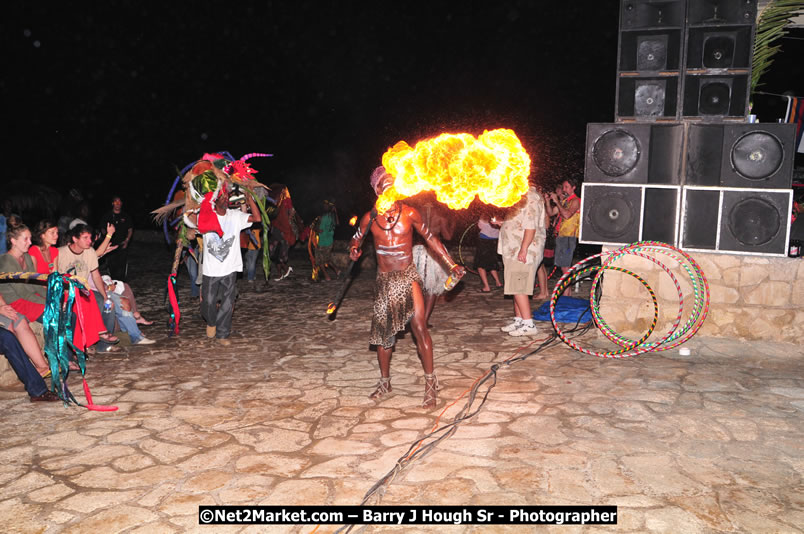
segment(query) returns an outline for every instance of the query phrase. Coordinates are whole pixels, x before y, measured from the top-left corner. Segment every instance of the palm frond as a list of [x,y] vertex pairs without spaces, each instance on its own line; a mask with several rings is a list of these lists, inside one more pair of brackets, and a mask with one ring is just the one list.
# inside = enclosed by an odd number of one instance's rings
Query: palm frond
[[771,0],[758,15],[752,61],[751,86],[750,88],[752,95],[761,84],[760,79],[769,69],[773,62],[773,58],[781,49],[781,44],[776,44],[778,40],[787,34],[791,20],[804,12],[804,0]]

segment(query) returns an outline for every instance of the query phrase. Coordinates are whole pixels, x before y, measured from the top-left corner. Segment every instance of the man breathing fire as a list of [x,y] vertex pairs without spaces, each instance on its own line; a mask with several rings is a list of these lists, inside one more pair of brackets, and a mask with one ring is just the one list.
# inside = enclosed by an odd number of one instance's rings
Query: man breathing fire
[[[466,270],[455,263],[440,240],[425,225],[419,211],[398,201],[374,219],[369,211],[362,217],[357,230],[350,243],[350,259],[357,260],[362,253],[360,246],[364,235],[371,230],[375,245],[377,265],[377,274],[374,309],[369,342],[376,346],[381,375],[380,381],[370,398],[377,399],[391,393],[390,374],[390,362],[396,334],[403,330],[409,321],[425,376],[424,408],[431,408],[437,405],[438,382],[433,367],[433,353],[432,340],[427,328],[425,307],[420,278],[412,261],[413,231],[418,232],[433,252],[448,268],[453,281],[462,278]],[[378,196],[393,185],[394,179],[381,165],[371,175],[371,185]]]

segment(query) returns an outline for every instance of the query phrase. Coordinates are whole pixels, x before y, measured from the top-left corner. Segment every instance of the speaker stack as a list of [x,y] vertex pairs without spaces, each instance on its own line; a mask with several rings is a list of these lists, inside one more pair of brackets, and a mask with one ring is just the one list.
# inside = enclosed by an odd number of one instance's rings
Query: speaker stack
[[581,212],[580,240],[584,243],[620,246],[643,240],[663,241],[687,250],[762,255],[787,255],[791,207],[795,125],[746,123],[757,0],[621,0],[615,124],[588,124]]
[[687,23],[685,27],[685,56],[683,82],[683,118],[703,117],[735,118],[743,122],[747,113],[756,12],[756,0],[688,0]]

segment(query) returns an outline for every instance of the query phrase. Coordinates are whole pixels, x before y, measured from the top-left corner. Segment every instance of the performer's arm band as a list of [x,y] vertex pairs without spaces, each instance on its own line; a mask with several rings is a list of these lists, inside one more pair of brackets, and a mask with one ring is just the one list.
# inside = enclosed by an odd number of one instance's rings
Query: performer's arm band
[[113,238],[112,237],[112,235],[110,234],[106,234],[106,236],[105,237],[109,239]]

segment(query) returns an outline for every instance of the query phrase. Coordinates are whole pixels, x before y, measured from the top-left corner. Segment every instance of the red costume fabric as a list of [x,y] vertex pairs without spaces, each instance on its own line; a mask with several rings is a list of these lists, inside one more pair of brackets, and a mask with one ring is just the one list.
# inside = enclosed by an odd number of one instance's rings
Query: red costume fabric
[[[98,306],[93,296],[87,297],[77,293],[73,306],[73,312],[77,317],[73,335],[73,344],[81,350],[98,342],[100,338],[99,333],[106,330]],[[51,263],[46,262],[41,252],[37,246],[31,246],[28,252],[34,260],[37,273],[50,274],[58,256],[58,248],[50,246]]]
[[298,237],[296,232],[299,230],[294,231],[294,224],[298,228],[297,216],[290,198],[286,196],[279,204],[276,217],[274,221],[272,221],[274,226],[280,230],[284,239],[292,247],[296,242]]
[[198,231],[203,234],[209,232],[215,232],[219,237],[223,237],[223,231],[221,227],[220,222],[212,204],[213,191],[206,194],[205,195],[200,207],[198,218]]

